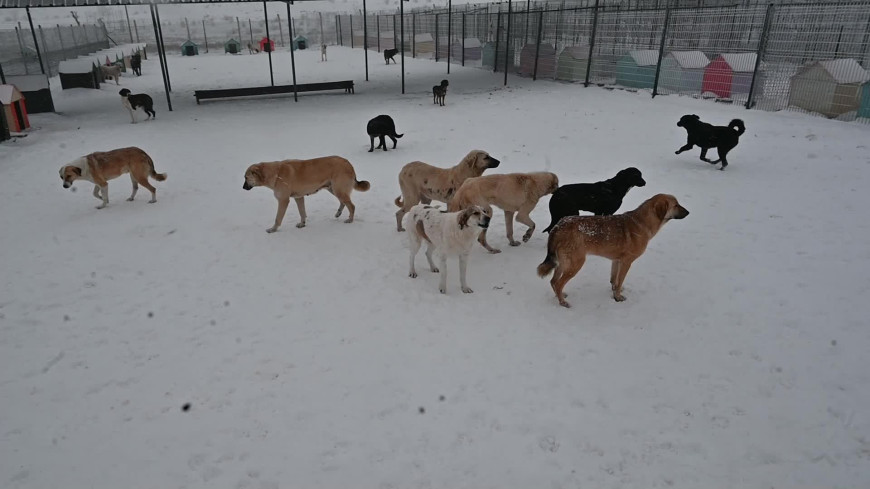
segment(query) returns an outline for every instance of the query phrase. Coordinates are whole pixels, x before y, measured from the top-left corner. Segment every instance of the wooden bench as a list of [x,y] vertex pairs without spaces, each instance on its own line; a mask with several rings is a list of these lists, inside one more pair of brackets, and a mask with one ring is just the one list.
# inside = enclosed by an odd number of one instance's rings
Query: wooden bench
[[[294,85],[278,85],[272,86],[220,89],[204,90],[196,90],[194,94],[198,105],[201,100],[239,97],[269,95],[293,93],[294,91]],[[344,89],[346,93],[354,93],[354,84],[352,80],[299,84],[295,85],[295,90],[297,93]]]

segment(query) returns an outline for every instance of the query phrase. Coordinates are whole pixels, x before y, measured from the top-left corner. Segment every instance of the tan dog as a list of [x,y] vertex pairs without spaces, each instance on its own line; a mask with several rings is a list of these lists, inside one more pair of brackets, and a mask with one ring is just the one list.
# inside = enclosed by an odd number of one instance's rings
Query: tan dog
[[149,176],[158,181],[163,181],[167,178],[165,173],[159,174],[155,171],[153,161],[144,151],[137,147],[129,147],[103,152],[95,152],[77,159],[70,163],[61,167],[60,174],[64,188],[69,188],[74,181],[81,179],[95,184],[93,196],[103,201],[96,209],[102,209],[109,203],[108,194],[108,181],[129,172],[132,182],[133,190],[131,196],[126,200],[133,201],[140,184],[151,192],[152,197],[149,203],[156,203],[156,190],[148,181]]
[[101,65],[100,70],[104,81],[111,79],[115,79],[113,80],[116,81],[116,85],[119,85],[119,80],[121,76],[121,70],[120,66],[112,64],[114,65]]
[[337,219],[346,206],[349,211],[349,217],[344,222],[349,223],[354,221],[355,207],[350,198],[352,190],[367,191],[371,187],[369,182],[356,180],[355,170],[349,161],[338,156],[329,156],[306,160],[287,160],[275,162],[266,162],[250,165],[246,171],[243,187],[246,191],[258,186],[264,186],[272,190],[278,202],[278,210],[273,227],[267,229],[268,234],[277,231],[283,220],[290,198],[295,199],[301,220],[295,227],[300,228],[306,226],[306,217],[304,197],[315,193],[325,188],[339,200],[340,205],[335,215]]
[[669,219],[684,219],[690,212],[682,207],[673,195],[659,194],[647,200],[634,210],[619,215],[605,216],[571,216],[562,218],[550,232],[546,258],[537,268],[538,275],[543,278],[556,268],[550,283],[561,306],[570,307],[563,292],[564,285],[583,267],[587,253],[608,258],[612,261],[610,280],[614,300],[620,302],[626,299],[621,293],[625,277],[633,262],[643,254],[649,242]]
[[[476,205],[485,209],[492,216],[492,204],[504,210],[507,237],[511,246],[519,246],[521,242],[514,240],[513,223],[515,212],[517,221],[529,227],[521,240],[526,243],[534,233],[535,225],[529,215],[541,197],[554,193],[559,186],[558,176],[549,172],[536,172],[532,173],[519,173],[487,175],[468,179],[461,185],[448,205],[448,210],[453,212]],[[486,228],[478,236],[479,243],[491,253],[500,253],[499,249],[492,248],[486,241]]]
[[456,166],[446,169],[437,167],[418,161],[406,164],[399,173],[399,183],[402,195],[396,198],[394,204],[400,208],[396,213],[397,231],[404,231],[402,224],[402,218],[413,206],[419,203],[429,204],[433,200],[448,203],[461,184],[468,178],[480,176],[487,168],[495,168],[499,166],[500,161],[490,156],[487,152],[479,150],[472,150]]

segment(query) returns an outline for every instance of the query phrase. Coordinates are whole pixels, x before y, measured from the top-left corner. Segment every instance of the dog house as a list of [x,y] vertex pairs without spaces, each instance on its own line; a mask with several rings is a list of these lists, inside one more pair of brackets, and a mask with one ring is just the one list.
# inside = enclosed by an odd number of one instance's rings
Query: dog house
[[802,67],[790,79],[789,106],[799,107],[832,118],[851,111],[857,111],[860,105],[863,86],[870,78],[870,74],[860,66],[855,59],[846,58],[841,59],[818,61],[812,62]]
[[520,56],[519,74],[531,76],[535,73],[535,63],[537,57],[537,78],[554,78],[556,73],[556,50],[554,46],[547,44],[533,45],[535,44],[527,44],[521,49]]
[[182,56],[194,56],[199,54],[199,45],[190,40],[188,40],[181,45],[181,52]]
[[[757,58],[756,53],[722,53],[709,64],[705,70],[702,85],[702,92],[714,94],[722,98],[730,98],[737,94],[748,94],[750,91]],[[764,86],[762,83],[758,83],[758,87]]]
[[49,84],[49,80],[46,75],[38,74],[33,75],[14,75],[6,76],[6,79],[9,84],[14,85],[20,90],[26,101],[27,109],[28,113],[32,114],[36,113],[55,112],[53,100]]
[[309,41],[304,35],[298,35],[293,39],[291,49],[296,50],[303,50],[308,49],[309,45]]
[[[505,59],[502,57],[505,55],[504,50],[504,43],[500,43],[498,57],[496,54],[496,46],[495,42],[489,42],[484,45],[482,49],[482,65],[491,68],[495,66],[496,59],[497,56],[498,65],[499,70],[503,69]],[[515,51],[513,46],[509,46],[509,50],[507,54],[511,66],[514,65],[513,61],[515,58]]]
[[658,90],[675,93],[701,93],[705,69],[711,61],[702,51],[671,51],[662,60]]
[[225,53],[234,54],[239,54],[241,50],[241,42],[232,38],[227,40],[224,44]]
[[10,132],[21,132],[30,127],[24,96],[21,92],[15,85],[6,84],[0,86],[0,107],[4,113]]
[[619,59],[616,64],[616,78],[615,83],[626,87],[644,89],[652,89],[655,82],[655,73],[659,55],[659,51],[655,50],[635,50],[630,51]]
[[556,78],[560,80],[571,81],[585,81],[588,64],[589,47],[584,45],[566,47],[560,54],[557,59],[557,65]]
[[435,44],[434,39],[432,35],[428,33],[424,33],[420,34],[416,34],[414,37],[414,50],[417,56],[422,54],[425,55],[429,54],[434,53],[435,49]]
[[861,95],[861,99],[857,115],[857,117],[866,118],[870,119],[870,82],[863,84]]
[[58,71],[62,89],[81,88],[86,88],[99,89],[101,76],[99,69],[94,63],[93,59],[84,58],[61,61],[58,66]]
[[261,52],[275,52],[275,45],[274,41],[264,36],[259,42],[259,48]]
[[474,60],[480,60],[482,57],[482,44],[478,38],[465,38],[464,43],[464,49],[462,40],[454,40],[451,46],[451,57],[455,60],[460,60],[464,59],[465,61]]

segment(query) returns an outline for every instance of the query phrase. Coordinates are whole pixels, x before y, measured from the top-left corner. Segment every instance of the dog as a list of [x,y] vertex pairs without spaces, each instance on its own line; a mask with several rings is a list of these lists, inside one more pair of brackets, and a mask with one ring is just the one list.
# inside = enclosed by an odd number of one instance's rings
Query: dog
[[383,148],[383,152],[388,150],[385,142],[385,137],[389,137],[393,143],[393,149],[395,149],[397,144],[397,139],[403,137],[403,134],[397,134],[394,121],[389,115],[379,115],[368,122],[366,131],[370,138],[370,148],[369,152],[373,152],[374,148],[374,140],[377,136],[380,142],[377,148]]
[[149,183],[148,176],[158,181],[165,181],[167,177],[166,173],[159,173],[155,171],[153,160],[141,149],[137,147],[127,147],[104,152],[95,152],[79,158],[61,167],[59,173],[63,183],[63,188],[68,188],[77,180],[85,180],[95,184],[93,196],[103,202],[95,208],[102,209],[108,205],[108,181],[127,173],[130,174],[133,189],[128,201],[133,201],[140,185],[149,190],[152,196],[149,203],[156,203],[156,189]]
[[141,76],[141,65],[142,59],[140,54],[138,53],[132,55],[130,60],[131,68],[136,76]]
[[397,231],[403,232],[402,219],[405,213],[418,203],[429,204],[434,199],[448,204],[456,191],[467,178],[481,176],[486,169],[499,167],[500,162],[484,151],[478,150],[471,150],[456,166],[449,168],[440,168],[418,161],[406,164],[399,173],[399,184],[402,194],[394,200],[395,205],[400,208],[396,213]]
[[266,233],[275,233],[282,223],[290,198],[294,198],[300,215],[300,221],[295,227],[305,228],[307,216],[305,210],[304,197],[325,189],[335,196],[341,203],[334,217],[339,218],[346,206],[349,211],[349,217],[343,222],[352,224],[355,214],[355,207],[350,198],[352,190],[365,191],[370,189],[370,182],[357,180],[355,170],[349,161],[338,156],[327,156],[307,160],[291,159],[274,162],[266,162],[250,165],[245,172],[243,189],[248,190],[260,186],[264,186],[272,190],[278,202],[278,209],[274,224]]
[[121,70],[120,66],[112,64],[114,65],[101,65],[100,70],[102,75],[103,81],[113,79],[116,81],[116,85],[119,85],[119,80],[121,76]]
[[134,112],[138,107],[142,107],[144,112],[149,116],[145,119],[148,120],[152,118],[156,119],[156,113],[153,108],[153,100],[148,94],[131,94],[130,90],[125,88],[120,90],[119,93],[122,99],[122,105],[128,109],[131,117],[131,123],[136,123]]
[[[721,162],[720,170],[724,170],[728,165],[726,155],[739,143],[739,138],[745,131],[744,122],[740,119],[734,119],[726,126],[714,126],[708,123],[701,122],[698,115],[683,115],[677,123],[677,127],[682,127],[687,131],[688,137],[687,143],[674,153],[678,154],[690,150],[696,145],[701,148],[700,159],[714,165]],[[719,159],[712,161],[706,158],[707,149],[716,147]]]
[[321,61],[326,63],[327,59],[327,45],[325,44],[321,44]]
[[391,59],[395,65],[396,63],[394,57],[399,51],[400,50],[394,48],[392,49],[384,49],[383,51],[383,55],[386,63],[388,66]]
[[[540,198],[556,191],[559,186],[558,176],[550,172],[536,172],[530,173],[492,174],[467,179],[459,188],[448,205],[448,211],[456,211],[473,206],[480,206],[492,216],[492,204],[504,210],[507,239],[511,246],[519,246],[521,242],[514,240],[513,228],[514,213],[518,222],[525,224],[528,228],[522,238],[523,242],[528,242],[534,232],[535,224],[530,218],[530,214],[537,204]],[[501,250],[491,247],[486,240],[486,229],[479,234],[478,242],[491,253],[500,253]]]
[[667,221],[674,219],[682,219],[689,215],[689,211],[680,205],[674,196],[666,194],[657,194],[643,203],[637,209],[619,215],[605,216],[571,216],[563,218],[551,231],[548,239],[546,259],[537,267],[537,274],[542,278],[555,271],[550,283],[560,305],[570,307],[563,290],[567,282],[577,274],[590,254],[611,259],[610,281],[613,299],[619,303],[625,300],[622,291],[624,280],[633,262],[643,254],[649,242]]
[[[416,279],[415,258],[423,240],[427,242],[426,256],[432,273],[440,273],[439,291],[445,295],[447,280],[446,265],[448,256],[458,256],[459,264],[461,289],[463,293],[473,293],[472,289],[467,285],[466,276],[468,258],[472,248],[475,235],[488,227],[491,216],[478,206],[473,206],[459,212],[445,212],[436,207],[420,204],[412,207],[404,218],[405,225],[409,230],[408,234],[410,254],[410,265],[409,276]],[[436,249],[440,257],[440,268],[436,267],[431,256]]]
[[247,45],[249,52],[249,54],[254,54],[259,53],[259,49],[255,47],[250,43],[247,44]]
[[646,183],[640,171],[632,166],[620,171],[611,179],[594,183],[569,184],[559,187],[549,200],[549,209],[551,217],[551,222],[543,232],[549,232],[559,221],[562,217],[576,215],[581,211],[586,211],[601,216],[614,214],[620,207],[625,196],[631,187],[643,187]]
[[440,85],[433,86],[433,104],[438,104],[441,106],[445,106],[445,100],[447,89],[449,83],[446,79],[441,81]]

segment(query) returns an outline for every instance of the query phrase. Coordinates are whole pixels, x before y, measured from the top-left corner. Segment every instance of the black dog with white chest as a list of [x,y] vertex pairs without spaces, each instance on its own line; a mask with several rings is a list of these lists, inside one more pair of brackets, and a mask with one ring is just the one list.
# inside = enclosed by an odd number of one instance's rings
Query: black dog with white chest
[[370,138],[371,146],[369,152],[373,152],[374,148],[374,141],[375,137],[379,138],[380,143],[377,147],[378,149],[383,148],[384,152],[388,150],[385,141],[385,137],[389,137],[393,143],[393,149],[396,149],[397,139],[402,137],[404,134],[397,134],[394,121],[389,115],[380,115],[368,121],[367,128],[367,132]]
[[433,86],[433,104],[438,104],[441,106],[445,106],[444,100],[446,96],[447,90],[448,85],[449,87],[449,83],[446,79],[441,81],[440,85]]
[[579,211],[587,211],[599,216],[613,215],[620,207],[624,197],[631,187],[644,187],[646,183],[640,171],[632,166],[620,171],[611,179],[594,183],[571,184],[560,186],[552,195],[549,202],[549,208],[551,216],[551,224],[542,232],[549,232],[563,217],[578,215]]
[[129,110],[131,117],[131,123],[135,123],[134,111],[139,107],[142,107],[144,111],[149,117],[145,120],[152,118],[156,118],[156,113],[153,109],[153,100],[148,94],[132,94],[129,89],[124,88],[119,91],[122,99],[122,104]]
[[130,63],[133,71],[137,76],[141,76],[141,63],[142,59],[140,53],[136,53],[131,56]]
[[[714,126],[708,123],[701,122],[699,116],[693,114],[682,116],[676,126],[684,128],[688,134],[687,144],[675,151],[675,155],[691,149],[696,145],[701,148],[700,159],[711,164],[723,163],[720,170],[724,170],[729,165],[725,155],[739,143],[739,136],[745,132],[745,127],[742,119],[733,119],[728,126]],[[717,148],[719,159],[712,161],[705,156],[709,148]]]
[[398,53],[398,49],[384,49],[383,53],[385,61],[388,66],[389,63],[391,59],[395,65],[396,63],[394,56]]

